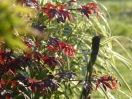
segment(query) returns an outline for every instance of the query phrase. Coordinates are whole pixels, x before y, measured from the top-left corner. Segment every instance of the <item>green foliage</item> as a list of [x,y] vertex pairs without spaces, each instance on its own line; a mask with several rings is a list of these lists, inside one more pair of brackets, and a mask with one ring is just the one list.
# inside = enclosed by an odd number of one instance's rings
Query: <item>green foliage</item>
[[23,17],[23,20],[21,15],[27,14],[27,10],[26,12],[27,9],[22,7],[22,6],[15,5],[13,2],[13,1],[4,0],[0,0],[0,5],[1,3],[0,9],[1,13],[0,11],[0,23],[1,21],[0,30],[0,37],[1,37],[0,39],[2,40],[4,39],[8,46],[12,47],[13,48],[17,46],[18,47],[25,48],[25,46],[22,42],[21,38],[17,36],[20,36],[18,35],[22,34],[26,33],[26,26],[25,28],[26,21]]
[[[108,0],[106,1],[100,1],[102,0],[98,1],[100,2],[106,6],[108,11],[110,15],[110,17],[107,17],[107,19],[111,27],[112,36],[113,35],[120,36],[122,37],[117,38],[118,40],[125,49],[127,49],[127,53],[128,51],[129,55],[126,54],[123,49],[120,45],[120,44],[115,41],[113,41],[113,50],[114,50],[126,57],[128,59],[131,54],[132,50],[131,52],[131,43],[128,39],[127,37],[129,37],[129,39],[132,39],[131,32],[132,25],[131,24],[132,20],[131,22],[131,10],[130,10],[132,7],[131,5],[132,1],[128,1],[124,0],[120,1],[117,0],[113,1]],[[115,59],[116,67],[118,70],[122,75],[125,79],[125,80],[130,86],[132,88],[131,84],[132,80],[128,78],[131,78],[131,71],[129,71],[130,69],[123,65],[119,60]],[[117,93],[113,93],[115,96],[115,98],[121,97],[123,99],[127,97],[126,94],[132,97],[132,94],[131,93],[124,84],[121,80],[120,80],[122,84],[121,90],[125,93],[124,94],[121,92]],[[126,72],[127,70],[127,74]]]

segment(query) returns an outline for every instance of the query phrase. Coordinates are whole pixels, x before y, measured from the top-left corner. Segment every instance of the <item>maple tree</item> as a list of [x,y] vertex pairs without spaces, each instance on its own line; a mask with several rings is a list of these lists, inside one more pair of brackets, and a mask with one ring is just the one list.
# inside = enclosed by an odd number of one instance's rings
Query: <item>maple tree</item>
[[[111,48],[112,47],[108,44],[101,45],[100,40],[102,36],[99,36],[100,32],[96,35],[92,32],[90,32],[94,34],[91,34],[87,31],[96,30],[93,28],[91,20],[97,19],[99,16],[104,17],[100,14],[102,13],[97,3],[95,2],[90,2],[82,5],[76,6],[73,4],[78,2],[75,0],[70,0],[67,2],[55,2],[49,3],[51,2],[45,3],[41,2],[41,3],[36,0],[16,0],[16,5],[20,4],[24,7],[32,8],[31,12],[25,15],[24,14],[16,13],[22,18],[27,21],[27,26],[30,30],[31,34],[20,34],[19,36],[26,49],[25,51],[21,46],[17,46],[13,49],[8,46],[4,40],[0,44],[0,99],[4,99],[23,98],[28,99],[32,98],[36,99],[40,97],[49,98],[49,99],[53,97],[56,99],[61,98],[68,97],[68,94],[72,94],[73,97],[74,88],[76,88],[75,90],[79,90],[81,92],[76,93],[78,98],[80,94],[80,99],[90,99],[91,91],[96,91],[102,86],[106,93],[107,89],[113,89],[117,90],[117,88],[120,83],[114,75],[108,75],[111,73],[107,73],[104,75],[99,72],[100,69],[98,65],[103,68],[103,72],[107,71],[110,72],[109,69],[101,65],[106,65],[103,59],[112,54],[108,52],[108,56],[105,52],[107,47]],[[81,16],[90,23],[85,26],[89,29],[83,28],[82,30],[83,25],[79,25],[81,22],[76,19]],[[89,48],[90,54],[86,53]],[[98,71],[94,70],[98,66]],[[12,34],[15,38],[17,35]],[[47,36],[45,40],[43,36]],[[101,59],[102,63],[98,61]],[[78,73],[82,71],[80,70],[84,71],[82,73]],[[109,39],[108,36],[105,38]],[[106,63],[109,64],[108,60]],[[98,27],[96,31],[98,32]],[[94,76],[96,74],[99,76]],[[95,85],[95,88],[92,86]],[[106,36],[102,34],[104,37]]]

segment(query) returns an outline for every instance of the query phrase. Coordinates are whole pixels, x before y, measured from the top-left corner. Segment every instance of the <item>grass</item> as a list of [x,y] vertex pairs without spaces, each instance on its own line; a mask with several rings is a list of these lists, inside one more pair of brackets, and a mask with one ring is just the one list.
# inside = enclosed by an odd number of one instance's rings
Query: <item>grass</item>
[[[104,1],[106,2],[100,1],[100,2],[107,7],[108,11],[110,15],[110,19],[108,16],[108,20],[111,28],[112,34],[113,35],[118,35],[128,37],[131,39],[132,39],[132,32],[131,34],[132,24],[131,26],[132,22],[132,1],[129,1],[123,0],[121,1]],[[117,68],[122,75],[126,81],[130,86],[132,89],[132,74],[131,70],[130,70],[120,62],[117,60],[116,59],[116,64]],[[119,39],[119,40],[121,43],[127,50],[130,54],[131,56],[132,54],[132,43],[126,39]],[[126,56],[125,52],[120,48],[118,44],[114,43],[113,44],[113,49],[119,53],[124,55]],[[118,93],[113,91],[112,93],[116,96],[116,99],[130,99],[124,94]],[[123,91],[132,97],[132,93],[128,90],[122,81],[120,80],[122,84],[121,90]]]
[[[131,39],[132,39],[132,9],[131,11],[132,7],[132,1],[128,0],[120,0],[122,1],[116,0],[97,0],[97,1],[105,6],[106,6],[107,9],[110,15],[110,17],[107,17],[109,23],[111,28],[112,35],[116,35],[128,37]],[[117,60],[116,59],[116,64],[117,68],[121,74],[124,78],[131,88],[132,88],[132,70],[129,69],[120,62]],[[132,93],[132,92],[129,91],[124,84],[121,79],[119,79],[122,85],[121,89],[119,89],[126,93],[115,92],[117,91],[112,91],[112,93],[115,97],[117,99],[129,99],[131,97],[132,97]],[[119,39],[119,40],[121,43],[127,50],[130,54],[132,57],[132,42],[131,42],[126,39]],[[125,56],[126,58],[127,56],[120,46],[114,42],[113,43],[113,49],[119,53]],[[97,94],[99,93],[94,93],[94,99],[102,99],[100,95]],[[89,1],[84,0],[80,2],[84,3]],[[129,98],[125,95],[125,93],[129,95],[130,96]]]

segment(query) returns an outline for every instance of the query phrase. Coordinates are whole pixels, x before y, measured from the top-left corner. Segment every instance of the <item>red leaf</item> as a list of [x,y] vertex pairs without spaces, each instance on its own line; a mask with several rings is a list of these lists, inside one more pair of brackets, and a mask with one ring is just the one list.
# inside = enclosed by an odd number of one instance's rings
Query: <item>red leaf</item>
[[39,62],[40,60],[42,56],[43,55],[38,52],[34,51],[33,53],[34,61],[37,59]]
[[54,58],[56,57],[49,56],[45,56],[41,58],[44,62],[44,64],[45,64],[49,65],[52,70],[53,65],[56,65],[54,66],[58,65],[58,63],[56,59]]
[[108,87],[108,88],[113,89],[111,85],[109,83],[105,82],[100,82],[103,84]]
[[112,85],[114,88],[115,90],[116,88],[116,83],[112,81]]
[[69,0],[69,2],[76,2],[76,0]]
[[58,23],[59,22],[65,22],[67,17],[69,21],[71,18],[72,20],[72,16],[70,12],[69,13],[67,9],[66,11],[66,7],[65,3],[57,4],[54,5],[50,3],[46,3],[45,5],[44,3],[44,8],[39,9],[46,14],[48,17],[49,15],[49,19],[51,19],[55,17]]
[[4,85],[5,83],[5,82],[2,78],[0,83]]
[[95,90],[95,92],[98,88],[99,84],[97,84]]
[[37,80],[33,78],[34,79],[28,78],[26,79],[30,82],[28,83],[32,83],[36,81],[37,81]]
[[12,61],[8,61],[5,67],[5,71],[11,71],[11,74],[12,72],[15,76],[16,74],[16,69],[20,69],[21,71],[20,63],[20,59],[18,58],[14,59],[10,60]]
[[75,51],[74,46],[73,48],[70,44],[63,42],[59,42],[60,49],[62,50],[64,54],[68,54],[68,56],[73,56]]
[[81,13],[82,13],[86,16],[88,17],[86,18],[89,18],[89,14],[90,14],[94,13],[92,12],[97,13],[97,16],[100,10],[98,9],[98,5],[95,3],[89,2],[91,3],[88,3],[84,5],[83,5],[79,8],[77,9],[81,11]]
[[15,81],[11,81],[11,86],[14,87],[16,86],[17,82],[14,80]]
[[6,96],[5,95],[5,99],[14,99],[12,97]]

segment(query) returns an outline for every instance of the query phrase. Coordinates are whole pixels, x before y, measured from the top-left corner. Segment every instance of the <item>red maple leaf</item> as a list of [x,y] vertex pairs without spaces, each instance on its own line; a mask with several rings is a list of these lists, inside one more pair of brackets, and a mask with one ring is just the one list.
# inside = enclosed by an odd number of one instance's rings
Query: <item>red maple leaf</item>
[[58,61],[54,58],[56,57],[49,56],[45,56],[41,58],[44,62],[44,66],[46,64],[50,66],[51,70],[53,68],[51,67],[58,65]]
[[73,19],[73,18],[70,12],[66,9],[66,5],[63,3],[54,5],[50,3],[46,3],[45,5],[44,3],[44,8],[40,8],[40,10],[46,14],[49,18],[50,19],[54,18],[54,16],[57,20],[57,22],[65,22],[67,17],[69,21],[70,20]]
[[59,46],[62,51],[64,54],[68,54],[68,56],[73,56],[75,51],[74,47],[73,47],[69,44],[65,42],[59,42]]
[[59,39],[55,38],[50,39],[50,42],[48,43],[47,50],[49,50],[54,53],[56,51],[60,51],[64,53],[62,54],[67,54],[69,57],[74,55],[75,51],[74,47],[69,44],[68,43],[59,41]]
[[101,76],[101,77],[97,79],[96,84],[97,82],[96,87],[96,91],[99,85],[99,84],[103,84],[102,85],[105,91],[107,90],[106,87],[111,88],[109,89],[114,89],[112,88],[116,89],[116,87],[117,79],[112,77],[113,76]]
[[78,8],[79,12],[80,10],[82,14],[83,13],[85,15],[89,18],[89,14],[96,13],[97,13],[97,16],[100,11],[97,4],[92,2],[89,3],[85,4],[86,5],[82,5]]

